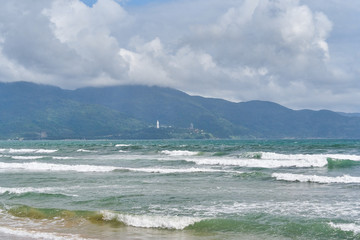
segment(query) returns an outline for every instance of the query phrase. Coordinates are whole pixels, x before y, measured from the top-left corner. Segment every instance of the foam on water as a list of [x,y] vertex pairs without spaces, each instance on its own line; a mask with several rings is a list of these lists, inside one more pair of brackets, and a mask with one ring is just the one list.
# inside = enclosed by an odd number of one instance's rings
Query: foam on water
[[77,152],[83,152],[94,153],[98,151],[92,150],[82,149],[78,149]]
[[[300,168],[319,167],[324,167],[328,165],[328,158],[335,159],[343,160],[360,161],[360,156],[356,155],[330,154],[281,154],[270,152],[263,152],[259,153],[247,153],[242,156],[238,156],[224,157],[221,158],[215,157],[212,158],[206,157],[187,158],[183,160],[190,162],[193,162],[200,165],[223,165],[244,167],[255,168],[281,168],[296,167]],[[255,158],[252,156],[258,156]]]
[[100,212],[103,216],[103,220],[108,221],[115,220],[123,223],[126,225],[135,227],[148,228],[176,229],[180,230],[185,228],[193,224],[202,220],[203,219],[192,217],[168,216],[161,216],[139,215],[131,215],[125,214],[115,213],[108,211],[102,211]]
[[33,160],[45,158],[47,156],[11,156],[12,159],[19,160]]
[[359,155],[339,154],[282,154],[271,152],[261,152],[261,158],[263,159],[276,160],[299,160],[316,161],[319,159],[326,160],[327,158],[340,159],[358,161],[360,161],[360,157]]
[[28,153],[53,153],[59,150],[55,149],[15,149],[11,148],[7,150],[6,149],[3,151],[6,151],[10,153],[21,153],[19,154]]
[[360,183],[360,177],[355,177],[347,175],[340,176],[334,177],[323,176],[313,175],[293,174],[291,173],[273,173],[272,176],[278,180],[295,182],[295,181],[300,182],[304,182],[325,183]]
[[37,162],[21,163],[10,163],[0,162],[0,169],[9,170],[17,170],[38,171],[66,171],[87,172],[108,172],[116,170],[118,168],[111,166],[107,166],[85,165],[74,165],[54,164]]
[[132,146],[130,144],[116,144],[115,147],[125,147]]
[[244,172],[234,171],[230,171],[213,169],[205,168],[195,168],[191,167],[193,168],[174,169],[168,168],[120,168],[118,169],[124,170],[140,172],[155,173],[167,174],[178,173],[195,173],[208,172],[206,173],[215,172],[223,172],[236,173],[240,174]]
[[73,157],[59,157],[56,156],[52,157],[53,159],[58,160],[64,160],[73,159]]
[[73,165],[57,164],[37,162],[19,163],[12,163],[0,162],[0,169],[5,170],[16,170],[39,171],[65,171],[88,172],[110,172],[116,170],[121,170],[137,172],[158,173],[164,174],[175,173],[189,173],[212,172],[221,172],[238,173],[240,174],[244,172],[226,170],[222,170],[206,168],[193,168],[195,167],[189,168],[132,168],[122,167],[108,166],[86,165]]
[[354,233],[355,234],[359,234],[360,232],[360,226],[353,223],[336,224],[332,222],[329,223],[329,224],[332,228],[339,229],[343,231],[349,231]]
[[36,151],[38,149],[13,149],[11,148],[7,151],[10,153],[32,153]]
[[311,160],[307,159],[291,160],[281,160],[277,159],[273,160],[261,159],[254,159],[234,158],[227,158],[210,158],[184,159],[187,161],[202,165],[216,165],[235,166],[253,168],[274,168],[297,167],[303,168],[314,167],[323,167],[327,165],[327,159],[315,159]]
[[40,149],[35,152],[37,153],[53,153],[58,151],[59,150],[47,149]]
[[215,218],[223,214],[233,215],[237,213],[239,215],[254,214],[263,213],[280,216],[303,217],[310,219],[327,218],[350,218],[359,219],[360,213],[360,203],[355,202],[339,201],[335,203],[331,202],[330,203],[298,200],[296,201],[271,201],[255,202],[251,203],[247,202],[219,203],[208,206],[200,205],[182,208],[179,212],[200,212],[204,213],[204,216],[208,218]]
[[194,156],[199,154],[199,152],[188,151],[176,150],[171,150],[173,151],[168,150],[164,150],[162,151],[161,152],[161,153],[166,155],[173,156]]
[[55,240],[84,240],[86,239],[79,236],[80,235],[70,234],[64,234],[49,232],[42,232],[20,228],[6,227],[0,227],[0,232],[10,235],[20,237],[34,239]]
[[[47,187],[42,188],[26,187],[10,188],[6,187],[0,187],[0,194],[8,193],[13,194],[20,194],[33,192],[34,193],[47,193],[56,194],[60,192],[58,191],[62,191],[66,190],[65,188]],[[62,193],[61,194],[69,196],[78,196],[76,195],[70,195]],[[70,188],[66,188],[68,189]]]

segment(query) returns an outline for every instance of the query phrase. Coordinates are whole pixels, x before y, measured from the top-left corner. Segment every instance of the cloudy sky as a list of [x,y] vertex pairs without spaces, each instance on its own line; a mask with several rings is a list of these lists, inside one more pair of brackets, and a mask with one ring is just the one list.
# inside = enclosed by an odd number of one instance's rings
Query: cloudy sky
[[326,109],[349,112],[360,112],[360,1],[355,0],[134,0],[2,0],[0,10],[0,82],[27,81],[54,85],[69,89],[90,86],[107,86],[125,84],[140,84],[166,86],[178,89],[193,95],[222,98],[233,101],[264,100],[273,101],[294,109]]

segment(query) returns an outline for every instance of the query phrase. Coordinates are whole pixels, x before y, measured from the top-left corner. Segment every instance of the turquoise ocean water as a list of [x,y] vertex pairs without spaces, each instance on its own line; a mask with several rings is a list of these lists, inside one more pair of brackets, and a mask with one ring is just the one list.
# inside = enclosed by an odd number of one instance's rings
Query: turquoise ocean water
[[259,141],[217,140],[101,141],[80,141],[0,141],[0,239],[182,239],[186,240],[201,239],[360,239],[360,140],[287,140]]

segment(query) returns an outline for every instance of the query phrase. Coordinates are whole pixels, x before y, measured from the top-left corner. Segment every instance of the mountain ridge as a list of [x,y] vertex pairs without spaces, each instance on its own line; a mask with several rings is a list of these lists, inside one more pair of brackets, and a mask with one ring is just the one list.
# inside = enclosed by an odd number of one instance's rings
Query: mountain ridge
[[[12,83],[0,83],[0,139],[17,138],[36,139],[45,131],[47,139],[86,138],[149,138],[156,138],[203,137],[252,139],[257,138],[360,138],[360,118],[352,115],[346,115],[327,110],[293,110],[273,102],[256,100],[236,103],[221,99],[192,96],[175,89],[153,86],[130,85],[107,87],[90,87],[73,90],[65,90],[54,86],[37,84],[26,82],[16,82]],[[154,131],[155,124],[158,119],[164,128],[161,133]],[[203,135],[195,134],[193,127],[204,132]]]

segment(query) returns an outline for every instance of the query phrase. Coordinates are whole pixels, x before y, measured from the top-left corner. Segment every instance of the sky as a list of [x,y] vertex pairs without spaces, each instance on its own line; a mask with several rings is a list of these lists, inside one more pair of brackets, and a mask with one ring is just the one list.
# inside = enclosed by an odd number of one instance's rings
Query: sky
[[178,89],[192,95],[221,98],[237,102],[255,100],[272,101],[293,109],[326,109],[345,112],[360,112],[360,1],[355,0],[134,0],[2,0],[0,10],[0,82],[27,81],[58,86],[65,89],[73,89],[91,86],[109,86],[131,84],[153,85]]

